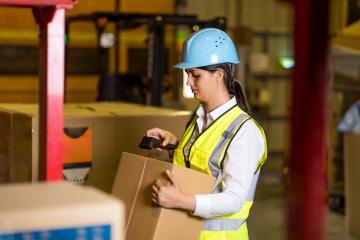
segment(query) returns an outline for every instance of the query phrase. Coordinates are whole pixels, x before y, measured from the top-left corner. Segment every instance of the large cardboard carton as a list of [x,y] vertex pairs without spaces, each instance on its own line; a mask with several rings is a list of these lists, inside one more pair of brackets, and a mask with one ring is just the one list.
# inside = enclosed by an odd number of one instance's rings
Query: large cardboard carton
[[[64,108],[64,134],[65,150],[64,175],[67,180],[77,182],[82,182],[108,192],[111,190],[121,152],[125,151],[144,155],[152,153],[137,147],[147,128],[160,127],[170,130],[180,137],[185,129],[186,120],[189,113],[167,109],[158,108],[126,103],[90,103],[88,104],[66,104]],[[38,104],[0,104],[0,130],[1,134],[0,143],[0,182],[20,182],[37,181],[38,177]],[[161,158],[168,158],[164,154],[156,157]],[[79,130],[80,134],[74,134]]]
[[117,240],[122,239],[123,234],[124,216],[124,206],[120,201],[111,196],[91,187],[79,186],[71,183],[61,182],[56,183],[18,184],[8,184],[0,185],[0,228],[0,239],[31,239],[35,240],[46,239],[52,240],[59,239],[75,240],[76,239],[100,239]]
[[359,205],[360,201],[360,193],[358,184],[360,183],[360,134],[350,133],[344,133],[344,151],[345,173],[345,187],[346,225],[346,229],[349,234],[354,237],[360,238],[360,209]]
[[206,194],[211,192],[215,179],[211,176],[189,169],[181,167],[162,161],[128,153],[123,153],[120,162],[112,191],[112,194],[123,201],[126,207],[125,222],[125,239],[132,240],[142,239],[143,240],[166,240],[164,239],[181,240],[185,239],[189,240],[198,240],[203,224],[203,219],[196,217],[185,211],[158,207],[152,203],[152,186],[155,180],[159,179],[162,184],[169,184],[165,174],[165,170],[171,170],[180,183],[183,191],[188,194]]
[[4,111],[3,111],[1,112],[0,113],[0,182],[3,182],[9,179],[10,159],[10,148],[11,142],[10,144],[11,126],[11,116],[8,112]]

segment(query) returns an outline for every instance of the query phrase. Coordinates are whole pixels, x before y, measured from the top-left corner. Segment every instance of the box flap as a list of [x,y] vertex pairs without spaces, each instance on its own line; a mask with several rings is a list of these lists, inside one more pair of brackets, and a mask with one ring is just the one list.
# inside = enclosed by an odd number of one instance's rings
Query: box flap
[[[198,239],[200,233],[202,228],[203,220],[181,210],[161,208],[153,204],[151,200],[152,194],[152,186],[155,180],[159,179],[162,184],[168,184],[169,182],[165,173],[166,170],[171,170],[179,181],[184,192],[191,194],[199,193],[204,194],[211,192],[215,179],[211,176],[189,169],[177,166],[170,163],[128,153],[123,153],[113,191],[116,196],[120,197],[131,210],[127,209],[127,214],[130,214],[130,218],[127,218],[128,222],[128,226],[126,229],[126,239],[140,239],[144,240],[149,239]],[[133,203],[126,199],[127,191],[131,192],[130,195],[134,195],[133,191],[138,191],[135,198],[131,197]],[[127,184],[127,189],[120,190],[120,185],[128,181],[131,185]],[[132,183],[140,181],[140,188],[134,189],[137,187]],[[142,170],[144,174],[138,174]],[[138,181],[134,180],[138,177]]]
[[[140,239],[144,240],[149,239],[153,239],[156,230],[159,223],[158,222],[160,215],[164,209],[153,204],[151,198],[152,200],[152,186],[155,180],[158,179],[164,184],[168,184],[168,181],[164,171],[173,169],[173,165],[162,161],[135,155],[131,155],[133,161],[143,161],[143,160],[147,162],[146,167],[139,191],[138,197],[136,201],[133,213],[131,217],[130,223],[126,233],[126,239]],[[166,239],[172,239],[171,237]]]
[[[203,219],[197,217],[189,213],[185,214],[184,215],[184,211],[178,210],[163,210],[158,222],[158,226],[154,239],[165,239],[180,240],[184,239],[191,240],[197,240],[202,229]],[[201,173],[197,171],[178,166],[174,166],[173,171],[174,176],[179,180],[182,190],[187,194],[207,194],[211,193],[215,180],[213,176]],[[172,219],[176,219],[176,222],[172,221]]]
[[113,187],[112,191],[112,195],[123,201],[126,207],[125,212],[125,232],[128,227],[131,216],[134,210],[135,204],[137,200],[137,195],[141,186],[141,182],[143,177],[146,165],[146,159],[140,158],[134,159],[135,155],[127,153],[123,153],[121,157]]

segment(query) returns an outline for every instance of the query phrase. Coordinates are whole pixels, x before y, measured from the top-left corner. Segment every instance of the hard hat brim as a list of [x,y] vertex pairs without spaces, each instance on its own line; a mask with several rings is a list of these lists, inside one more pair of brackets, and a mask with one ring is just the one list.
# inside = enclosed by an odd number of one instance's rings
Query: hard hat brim
[[[201,65],[192,63],[182,62],[173,66],[174,68],[183,69],[187,69],[200,67],[209,66],[207,65]],[[236,61],[232,62],[229,63],[235,64],[239,64],[241,62],[239,61],[234,62]],[[221,63],[213,63],[216,64],[220,64],[224,62],[219,62]]]
[[192,64],[184,62],[182,62],[173,66],[174,68],[183,69],[188,69],[197,67],[201,67],[200,66],[196,66],[196,64]]

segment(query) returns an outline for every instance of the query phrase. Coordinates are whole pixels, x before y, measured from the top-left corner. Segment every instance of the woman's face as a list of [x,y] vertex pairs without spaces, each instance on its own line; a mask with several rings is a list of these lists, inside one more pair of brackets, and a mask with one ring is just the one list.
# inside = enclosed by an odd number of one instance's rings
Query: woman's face
[[196,68],[190,68],[192,69],[187,69],[186,72],[188,76],[186,84],[191,87],[191,89],[194,95],[194,98],[200,101],[201,102],[208,102],[210,101],[212,97],[214,97],[219,90],[219,75],[218,71],[214,72],[213,73],[208,71]]

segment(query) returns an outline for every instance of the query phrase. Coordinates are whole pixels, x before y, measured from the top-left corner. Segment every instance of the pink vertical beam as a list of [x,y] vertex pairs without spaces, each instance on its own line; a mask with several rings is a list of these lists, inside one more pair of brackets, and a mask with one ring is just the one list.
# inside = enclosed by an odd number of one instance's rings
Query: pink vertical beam
[[77,0],[0,0],[0,6],[31,7],[38,7],[33,9],[33,13],[36,21],[40,26],[40,84],[39,129],[39,180],[58,180],[62,179],[63,145],[62,137],[63,121],[64,71],[64,40],[65,12],[62,8],[72,8],[77,2]]
[[46,7],[44,8],[34,8],[33,11],[35,18],[40,27],[40,99],[39,109],[40,113],[39,128],[39,180],[44,180],[49,181],[62,179],[63,145],[63,123],[64,119],[63,112],[64,80],[64,36],[65,14],[64,9],[57,9],[54,7]]
[[70,8],[78,1],[74,0],[0,0],[0,7],[1,5],[8,6],[27,7],[33,7],[38,6],[42,7],[47,6],[55,6],[58,8]]
[[295,64],[292,88],[291,138],[289,170],[290,174],[290,184],[287,199],[288,208],[287,215],[287,239],[296,240],[324,240],[324,220],[326,196],[326,169],[327,145],[327,130],[329,98],[329,85],[330,81],[328,69],[329,25],[329,0],[291,0],[295,7],[295,25],[294,29],[295,51]]

